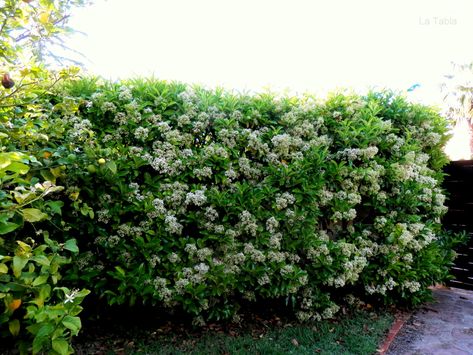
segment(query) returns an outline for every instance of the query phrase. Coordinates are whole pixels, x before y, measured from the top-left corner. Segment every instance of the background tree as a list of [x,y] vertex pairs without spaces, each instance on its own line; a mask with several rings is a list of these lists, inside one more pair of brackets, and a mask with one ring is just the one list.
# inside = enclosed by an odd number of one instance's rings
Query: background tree
[[[24,103],[18,102],[12,103],[11,99],[18,98],[17,94],[21,93],[22,89],[37,86],[42,83],[53,84],[68,74],[74,73],[76,71],[68,72],[53,73],[46,70],[45,59],[50,58],[62,62],[64,58],[55,55],[51,49],[52,45],[64,46],[63,39],[65,34],[72,32],[72,29],[68,26],[71,10],[76,7],[88,4],[89,0],[5,0],[0,2],[0,71],[2,78],[2,84],[5,89],[0,92],[0,107],[10,106]],[[29,103],[30,95],[22,92],[20,101],[25,100]]]
[[473,155],[473,62],[469,64],[453,64],[452,74],[446,75],[446,80],[442,85],[442,91],[444,92],[445,114],[449,118],[453,128],[453,136],[447,147],[447,152],[453,160],[464,159],[470,159]]
[[1,57],[5,62],[17,64],[21,61],[21,55],[26,55],[26,59],[30,59],[33,56],[41,60],[46,56],[54,56],[50,49],[50,44],[63,45],[63,35],[74,31],[68,25],[71,10],[76,7],[85,5],[91,2],[87,0],[5,0],[1,3],[0,14],[0,19],[1,23],[0,32],[0,41]]

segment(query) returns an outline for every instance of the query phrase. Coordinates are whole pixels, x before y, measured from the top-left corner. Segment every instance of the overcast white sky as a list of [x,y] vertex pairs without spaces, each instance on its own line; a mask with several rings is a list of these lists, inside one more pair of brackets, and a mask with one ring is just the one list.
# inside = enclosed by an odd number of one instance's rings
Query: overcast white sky
[[293,93],[308,91],[318,93],[338,87],[350,87],[363,90],[369,87],[387,87],[404,91],[415,83],[422,85],[415,92],[418,97],[428,102],[438,101],[437,85],[450,70],[450,61],[471,62],[473,58],[473,0],[323,0],[97,0],[93,6],[75,11],[71,24],[75,29],[85,32],[87,36],[76,36],[69,41],[69,45],[85,54],[88,59],[85,63],[90,71],[111,78],[154,74],[157,78],[204,84],[211,87],[220,86],[237,89],[260,90],[268,86],[276,90],[288,89]]

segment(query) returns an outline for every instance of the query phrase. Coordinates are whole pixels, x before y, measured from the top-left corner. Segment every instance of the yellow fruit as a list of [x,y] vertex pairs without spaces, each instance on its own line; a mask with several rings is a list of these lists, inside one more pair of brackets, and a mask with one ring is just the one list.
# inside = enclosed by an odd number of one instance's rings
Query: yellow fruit
[[45,24],[49,22],[49,13],[47,12],[44,12],[40,13],[40,14],[38,18],[40,23]]
[[22,302],[21,299],[15,299],[8,305],[9,309],[13,311],[17,309],[21,306]]
[[106,162],[107,161],[103,158],[99,158],[101,159],[98,159],[98,163],[101,165],[105,164]]
[[50,152],[46,151],[43,153],[43,157],[47,159],[52,155]]

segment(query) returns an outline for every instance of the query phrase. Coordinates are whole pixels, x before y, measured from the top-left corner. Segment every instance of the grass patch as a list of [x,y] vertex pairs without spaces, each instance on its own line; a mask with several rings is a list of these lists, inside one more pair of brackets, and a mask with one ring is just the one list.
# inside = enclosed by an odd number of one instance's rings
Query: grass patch
[[171,337],[167,336],[153,340],[142,340],[134,344],[134,349],[130,349],[125,353],[134,354],[248,354],[363,354],[374,354],[393,320],[393,316],[387,312],[383,314],[363,312],[358,312],[354,314],[344,316],[335,321],[324,321],[309,325],[293,324],[287,324],[280,326],[275,326],[265,330],[259,334],[252,332],[243,333],[238,335],[222,334],[211,330],[197,338],[190,336]]

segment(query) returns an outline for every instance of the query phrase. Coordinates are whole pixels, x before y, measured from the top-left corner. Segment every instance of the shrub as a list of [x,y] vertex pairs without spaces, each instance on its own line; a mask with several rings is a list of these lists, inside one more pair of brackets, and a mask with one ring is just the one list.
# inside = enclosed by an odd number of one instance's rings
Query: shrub
[[65,129],[55,144],[68,148],[57,159],[74,156],[63,183],[67,196],[63,219],[70,225],[82,251],[66,278],[91,287],[111,304],[148,303],[180,308],[196,316],[196,321],[236,316],[243,300],[282,299],[292,306],[301,320],[316,319],[333,316],[343,299],[415,304],[426,299],[429,286],[445,279],[453,255],[451,248],[455,241],[441,232],[440,218],[445,212],[441,167],[448,161],[441,150],[446,140],[446,123],[433,109],[411,103],[389,92],[371,93],[365,96],[334,94],[322,103],[311,97],[278,97],[268,94],[251,96],[151,80],[114,83],[86,79],[70,84],[51,98],[55,108],[50,120]]
[[[50,239],[46,229],[51,228],[50,220],[61,216],[63,202],[54,198],[63,187],[55,185],[55,176],[63,175],[65,166],[51,165],[51,157],[54,152],[47,145],[48,136],[44,133],[55,133],[41,114],[49,107],[30,103],[21,108],[15,104],[2,108],[0,116],[4,125],[0,133],[4,150],[0,155],[0,336],[14,339],[22,353],[30,351],[34,353],[53,350],[60,354],[73,353],[69,344],[71,337],[77,334],[81,326],[80,320],[77,316],[81,309],[80,302],[90,292],[86,290],[70,290],[60,283],[62,267],[71,262],[69,253],[77,253],[78,249],[74,239],[68,239],[62,244]],[[45,230],[37,230],[34,225],[46,220]],[[61,229],[66,227],[61,220],[54,228]],[[44,245],[35,240],[44,238]]]
[[70,343],[72,336],[77,335],[81,327],[81,322],[78,316],[82,309],[79,304],[90,291],[86,290],[71,290],[65,287],[57,287],[56,285],[61,276],[58,269],[71,261],[63,255],[65,250],[76,252],[78,251],[75,241],[71,239],[62,245],[49,239],[45,231],[45,244],[35,246],[33,240],[28,244],[19,240],[13,256],[9,256],[8,250],[5,246],[4,240],[0,238],[0,252],[8,255],[0,255],[0,298],[4,306],[4,310],[0,317],[0,326],[9,326],[4,335],[16,337],[17,344],[22,353],[27,353],[30,349],[34,354],[46,351],[61,354],[69,354],[73,352]]
[[[88,291],[70,291],[59,284],[61,266],[70,262],[67,253],[78,251],[73,239],[69,239],[62,245],[48,238],[48,231],[36,230],[33,224],[42,221],[50,222],[53,216],[60,216],[63,203],[50,197],[62,188],[55,185],[56,178],[64,174],[65,164],[51,166],[51,157],[55,152],[48,145],[49,134],[56,135],[58,127],[51,127],[43,113],[50,108],[49,102],[42,100],[54,84],[77,73],[76,69],[65,69],[56,73],[45,70],[42,60],[44,55],[52,54],[48,44],[60,41],[62,33],[71,31],[67,24],[70,8],[86,4],[84,0],[59,1],[43,0],[38,2],[13,0],[4,0],[0,8],[1,25],[0,30],[1,57],[0,72],[1,79],[0,98],[0,330],[0,337],[11,336],[18,341],[21,352],[49,352],[63,354],[72,352],[69,342],[72,335],[76,335],[80,327],[80,320],[76,317],[80,310],[79,303]],[[44,237],[44,244],[37,243],[34,239]],[[59,229],[67,227],[61,223],[53,227]]]

